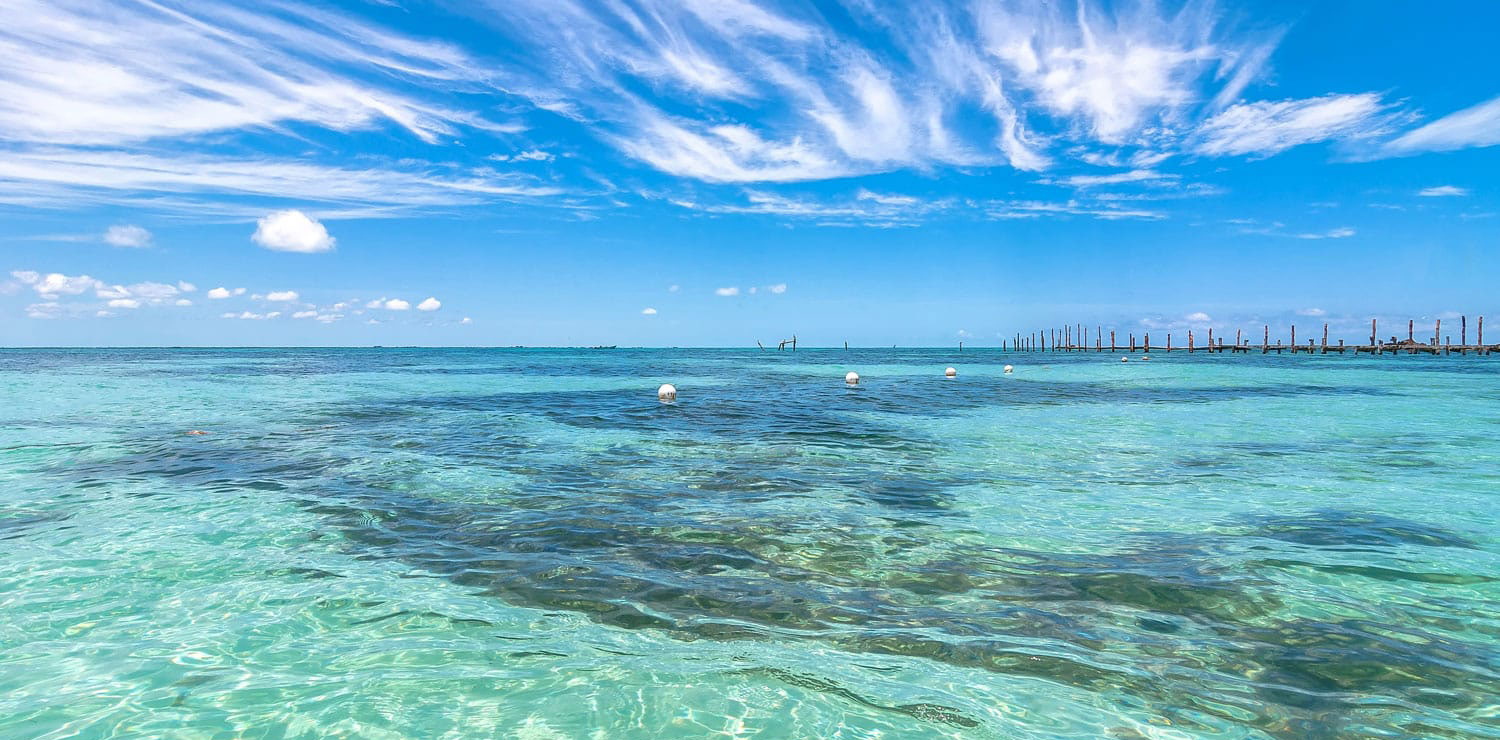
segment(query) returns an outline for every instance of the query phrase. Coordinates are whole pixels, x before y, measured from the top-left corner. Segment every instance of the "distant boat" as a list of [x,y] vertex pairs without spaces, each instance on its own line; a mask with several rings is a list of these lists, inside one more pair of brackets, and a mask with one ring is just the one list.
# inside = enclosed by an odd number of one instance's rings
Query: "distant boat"
[[591,349],[600,350],[605,349],[612,350],[618,347],[614,345],[604,346],[595,346],[588,348]]

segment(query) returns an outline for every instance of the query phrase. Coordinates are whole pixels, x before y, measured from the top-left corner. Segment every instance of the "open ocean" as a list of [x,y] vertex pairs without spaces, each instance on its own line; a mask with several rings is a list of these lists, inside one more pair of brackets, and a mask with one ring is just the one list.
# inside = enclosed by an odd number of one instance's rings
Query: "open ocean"
[[[1127,738],[1500,738],[1500,357],[1155,355],[1148,364],[1104,354],[1003,354],[994,350],[808,350],[104,349],[0,351],[0,738]],[[675,406],[654,397],[662,382],[679,387]]]

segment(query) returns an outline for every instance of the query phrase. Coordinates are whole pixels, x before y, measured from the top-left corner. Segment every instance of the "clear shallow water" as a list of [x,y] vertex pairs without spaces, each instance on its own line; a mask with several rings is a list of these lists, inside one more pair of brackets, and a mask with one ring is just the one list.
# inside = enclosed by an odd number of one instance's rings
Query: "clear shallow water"
[[[1500,737],[1500,357],[1164,357],[1123,365],[1114,356],[896,350],[757,352],[698,350],[0,350],[0,738],[217,737],[816,738],[1223,738]],[[653,390],[664,381],[679,386],[679,404],[658,405]],[[849,368],[865,377],[858,391],[841,383]]]

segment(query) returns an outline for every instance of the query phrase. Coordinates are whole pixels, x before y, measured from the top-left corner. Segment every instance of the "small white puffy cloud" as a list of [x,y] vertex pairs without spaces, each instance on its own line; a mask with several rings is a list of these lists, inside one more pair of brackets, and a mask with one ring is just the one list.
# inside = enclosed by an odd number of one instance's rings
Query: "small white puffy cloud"
[[425,312],[435,311],[441,308],[442,303],[434,297],[428,297],[417,305],[417,310]]
[[642,310],[640,314],[650,316],[657,315],[658,311],[652,307],[647,307]]
[[100,318],[111,317],[115,315],[113,312],[106,310],[101,309],[101,310],[96,311],[95,316]]
[[300,319],[315,318],[319,315],[317,311],[313,310],[305,310],[303,311],[299,311],[292,314],[292,319]]
[[674,284],[668,287],[668,292],[675,293],[680,290],[680,285]]
[[1323,309],[1314,307],[1312,308],[1305,308],[1297,310],[1296,313],[1301,316],[1318,317],[1325,316],[1327,312]]
[[722,297],[730,297],[739,295],[740,291],[738,287],[731,286],[729,287],[722,287],[715,290],[715,294]]
[[365,308],[370,309],[377,309],[381,307],[386,299],[382,298],[372,300],[365,304]]
[[460,322],[460,324],[473,324],[471,317],[464,317]]
[[198,289],[195,284],[184,281],[179,281],[177,284],[178,289],[182,292],[187,293],[194,292]]
[[253,241],[270,250],[304,253],[315,253],[333,250],[336,241],[321,223],[296,209],[272,212],[257,221],[257,228],[252,237]]
[[111,226],[107,229],[103,237],[105,242],[113,246],[120,247],[136,248],[149,246],[151,242],[151,233],[146,229],[136,225],[123,224]]
[[175,301],[175,305],[181,307],[186,307],[194,305],[191,300],[183,298]]
[[266,300],[274,302],[288,302],[298,300],[299,294],[295,291],[288,290],[286,291],[274,291],[269,293],[265,296]]
[[1211,317],[1203,311],[1188,314],[1185,318],[1187,321],[1194,322],[1206,322],[1211,321]]
[[278,317],[282,315],[280,311],[273,311],[266,314],[265,317],[268,319],[273,319]]
[[59,273],[51,273],[44,275],[27,271],[17,271],[12,274],[30,287],[42,297],[50,301],[61,295],[77,295],[92,289],[97,290],[103,286],[101,282],[87,275],[69,276]]
[[1418,195],[1424,197],[1457,197],[1466,196],[1470,193],[1467,189],[1450,185],[1445,185],[1441,186],[1429,187],[1418,192]]
[[109,301],[108,306],[112,308],[117,308],[134,309],[139,308],[141,304],[139,300],[128,298],[118,298]]
[[390,299],[385,301],[381,306],[387,310],[396,311],[405,311],[410,309],[410,303],[401,299]]
[[215,300],[228,299],[232,294],[230,290],[222,286],[211,289],[205,294],[207,298]]
[[773,285],[767,287],[769,291],[774,294],[784,294],[787,290],[787,283],[780,283]]
[[155,302],[163,301],[177,296],[181,291],[175,286],[170,284],[150,282],[131,284],[125,289],[129,296],[140,298]]

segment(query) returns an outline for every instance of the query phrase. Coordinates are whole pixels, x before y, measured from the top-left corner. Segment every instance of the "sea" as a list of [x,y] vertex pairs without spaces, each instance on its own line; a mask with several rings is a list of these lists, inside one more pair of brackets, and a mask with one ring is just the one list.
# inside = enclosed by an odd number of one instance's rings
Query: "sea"
[[[1500,356],[1203,354],[1021,353],[987,349],[800,349],[795,352],[713,349],[0,349],[0,738],[569,738],[1121,738],[1500,738]],[[679,389],[675,404],[657,400],[663,382]]]

